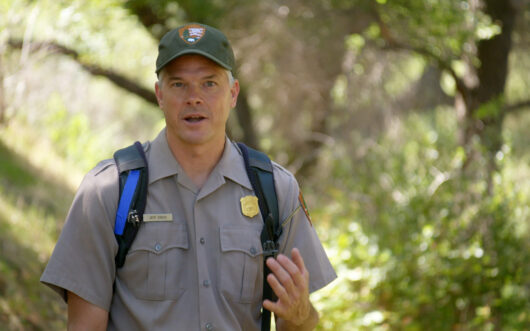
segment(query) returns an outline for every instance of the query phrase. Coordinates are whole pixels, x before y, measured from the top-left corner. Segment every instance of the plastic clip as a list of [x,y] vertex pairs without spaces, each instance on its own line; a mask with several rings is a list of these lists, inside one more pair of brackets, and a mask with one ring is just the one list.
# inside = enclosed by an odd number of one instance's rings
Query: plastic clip
[[265,258],[275,256],[278,252],[278,244],[274,242],[271,240],[267,240],[267,241],[263,243],[263,253]]
[[128,215],[127,222],[131,223],[132,225],[136,227],[140,225],[140,219],[137,210],[131,210]]

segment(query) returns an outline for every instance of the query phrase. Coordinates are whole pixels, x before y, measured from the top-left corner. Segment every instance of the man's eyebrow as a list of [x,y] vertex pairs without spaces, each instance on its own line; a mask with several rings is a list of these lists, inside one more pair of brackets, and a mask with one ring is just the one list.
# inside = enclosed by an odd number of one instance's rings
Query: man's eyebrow
[[[204,76],[200,79],[211,79],[219,77],[219,74],[215,73],[210,75]],[[179,76],[168,76],[168,80],[172,81],[177,80],[183,80],[185,79]]]
[[219,77],[219,75],[215,73],[207,76],[204,76],[203,79],[211,79]]

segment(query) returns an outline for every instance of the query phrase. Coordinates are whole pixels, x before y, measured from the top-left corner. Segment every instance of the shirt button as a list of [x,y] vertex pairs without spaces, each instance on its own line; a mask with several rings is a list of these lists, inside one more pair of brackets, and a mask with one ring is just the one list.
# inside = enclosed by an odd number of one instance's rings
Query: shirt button
[[250,249],[250,253],[254,255],[254,253],[255,255],[257,251],[255,247],[251,247]]
[[212,323],[208,322],[205,326],[206,330],[209,330],[210,331],[214,329],[214,327]]
[[205,240],[202,236],[200,239],[200,243],[203,244],[205,244]]
[[205,287],[209,287],[210,285],[210,284],[209,280],[204,280],[203,283],[204,288]]
[[162,247],[158,242],[155,246],[155,251],[159,252],[161,249]]

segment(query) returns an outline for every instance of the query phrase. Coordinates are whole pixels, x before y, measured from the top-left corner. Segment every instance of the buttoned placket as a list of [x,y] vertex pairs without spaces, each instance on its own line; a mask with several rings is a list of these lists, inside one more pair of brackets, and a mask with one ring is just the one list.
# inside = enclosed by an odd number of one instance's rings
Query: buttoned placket
[[211,305],[214,300],[212,291],[217,291],[216,284],[213,284],[210,274],[217,272],[218,268],[216,265],[211,265],[208,261],[208,257],[216,253],[212,244],[213,237],[219,224],[212,224],[215,220],[208,217],[204,214],[205,207],[203,205],[208,202],[203,199],[213,193],[224,184],[224,178],[215,173],[212,173],[199,193],[194,203],[193,218],[193,223],[195,227],[195,242],[199,243],[196,248],[197,270],[199,293],[199,314],[202,328],[203,326],[206,331],[215,330],[214,315],[212,315],[212,309]]
[[[243,167],[235,171],[232,165],[228,166],[226,162],[221,161],[212,172],[202,188],[198,190],[187,175],[179,169],[175,178],[179,188],[179,195],[181,200],[183,216],[187,224],[190,243],[190,252],[195,260],[195,282],[194,299],[198,312],[197,320],[199,329],[204,330],[216,330],[222,327],[223,320],[218,320],[223,309],[216,302],[219,298],[219,266],[221,253],[220,246],[220,222],[226,222],[217,211],[212,212],[209,198],[218,190],[222,190],[227,181],[225,177],[227,169],[231,172],[227,175],[230,180],[250,189],[250,183],[245,182],[246,174]],[[224,158],[235,151],[225,150]],[[238,199],[234,208],[239,208]]]
[[194,204],[193,219],[193,223],[195,226],[195,241],[200,243],[196,248],[197,271],[198,283],[199,289],[198,289],[199,316],[201,324],[205,330],[213,330],[213,324],[211,320],[211,309],[208,309],[209,305],[212,304],[212,291],[214,290],[211,286],[211,282],[209,278],[209,266],[207,261],[208,247],[205,236],[207,236],[207,231],[203,228],[208,225],[204,222],[208,222],[202,217],[201,206],[201,200],[196,200]]

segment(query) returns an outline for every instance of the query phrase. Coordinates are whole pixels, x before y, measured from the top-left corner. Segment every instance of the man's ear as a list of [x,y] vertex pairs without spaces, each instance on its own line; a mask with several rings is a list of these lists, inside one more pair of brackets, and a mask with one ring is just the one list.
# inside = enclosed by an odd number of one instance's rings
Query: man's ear
[[162,107],[163,101],[163,93],[161,88],[159,85],[159,81],[155,82],[155,93],[159,107]]
[[231,104],[231,108],[235,108],[236,104],[237,104],[237,100],[240,90],[239,81],[236,79],[234,82],[234,83],[230,90],[231,94],[231,98],[232,100]]

